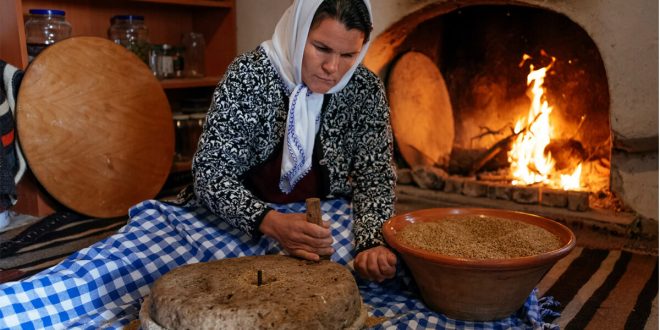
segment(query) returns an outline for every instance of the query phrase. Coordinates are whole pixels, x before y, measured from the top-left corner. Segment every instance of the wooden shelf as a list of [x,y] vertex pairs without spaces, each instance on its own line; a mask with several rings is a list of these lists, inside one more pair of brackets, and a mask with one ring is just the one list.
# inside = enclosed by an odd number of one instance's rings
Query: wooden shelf
[[[72,36],[96,36],[106,39],[111,17],[118,14],[143,15],[149,30],[149,42],[156,44],[180,44],[183,33],[198,32],[204,36],[206,45],[204,70],[208,77],[196,79],[180,79],[162,80],[161,85],[171,103],[186,99],[209,96],[211,92],[206,89],[215,87],[236,55],[236,19],[235,0],[117,0],[113,1],[85,0],[0,0],[0,59],[25,70],[28,64],[25,30],[24,26],[28,11],[32,8],[51,8],[65,10],[67,19],[73,27]],[[31,183],[28,179],[22,180],[18,188],[19,202],[14,208],[26,214],[44,216],[54,211],[47,194],[38,189],[38,183],[34,177]],[[192,161],[172,163],[171,172],[180,176],[190,176]]]
[[217,0],[130,0],[137,2],[146,2],[164,4],[168,4],[190,6],[211,7],[226,8],[233,8],[233,3],[229,1]]
[[181,89],[185,88],[206,87],[215,87],[221,78],[220,76],[209,76],[211,77],[193,78],[169,79],[162,80],[161,84],[164,89]]
[[178,173],[186,171],[190,171],[192,167],[192,160],[185,160],[183,161],[174,161],[171,168],[171,173]]
[[[28,63],[24,23],[28,10],[32,8],[52,8],[65,10],[66,18],[72,26],[72,36],[95,36],[107,38],[107,32],[110,25],[110,18],[118,14],[142,15],[149,30],[149,42],[156,44],[181,44],[181,35],[191,32],[201,33],[205,37],[206,49],[205,54],[206,60],[204,65],[206,74],[211,77],[221,76],[236,55],[236,23],[235,0],[134,0],[112,1],[84,0],[0,0],[0,58],[25,70]],[[172,83],[173,88],[186,88],[187,83],[180,84]]]

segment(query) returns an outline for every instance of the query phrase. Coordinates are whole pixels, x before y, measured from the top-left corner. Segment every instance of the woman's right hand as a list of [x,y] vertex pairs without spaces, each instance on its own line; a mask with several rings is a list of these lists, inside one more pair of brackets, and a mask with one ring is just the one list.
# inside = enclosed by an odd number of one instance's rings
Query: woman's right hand
[[331,255],[335,250],[331,247],[332,241],[331,230],[326,226],[321,226],[307,222],[305,214],[299,213],[281,213],[271,209],[265,216],[259,228],[264,235],[271,237],[278,241],[283,248],[291,255],[309,260],[316,261],[320,260],[320,255]]

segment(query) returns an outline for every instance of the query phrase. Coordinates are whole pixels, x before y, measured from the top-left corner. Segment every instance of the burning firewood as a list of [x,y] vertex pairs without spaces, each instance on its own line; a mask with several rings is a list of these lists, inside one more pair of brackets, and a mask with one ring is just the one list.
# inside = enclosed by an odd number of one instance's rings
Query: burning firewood
[[555,169],[560,172],[570,171],[571,172],[581,163],[587,159],[587,153],[581,142],[573,139],[561,139],[557,140],[552,140],[545,148],[543,153],[547,156],[551,156],[555,162]]
[[527,126],[518,132],[516,132],[511,128],[512,133],[503,139],[498,142],[486,151],[482,155],[473,165],[470,171],[470,176],[474,175],[490,160],[501,152],[508,151],[518,135],[522,134],[528,131],[531,126],[535,123],[539,116],[538,114]]
[[[471,170],[473,166],[473,164],[482,158],[487,149],[486,148],[468,149],[455,146],[454,147],[451,152],[450,157],[449,164],[447,168],[447,173],[458,175],[469,176]],[[496,171],[504,168],[508,169],[510,165],[507,158],[506,152],[503,152],[496,155],[482,166],[481,171]]]

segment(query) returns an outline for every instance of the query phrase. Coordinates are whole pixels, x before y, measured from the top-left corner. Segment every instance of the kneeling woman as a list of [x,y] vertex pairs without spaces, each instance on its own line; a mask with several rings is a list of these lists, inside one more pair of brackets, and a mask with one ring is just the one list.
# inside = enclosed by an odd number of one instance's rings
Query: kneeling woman
[[329,229],[306,222],[303,213],[280,213],[269,207],[267,202],[280,203],[300,202],[309,197],[345,197],[351,199],[353,207],[355,248],[355,268],[364,277],[378,281],[393,277],[397,258],[384,244],[380,227],[393,213],[395,175],[392,165],[392,138],[388,106],[382,84],[379,78],[360,64],[367,50],[369,37],[372,28],[369,2],[359,0],[296,1],[285,13],[279,22],[272,38],[253,51],[239,56],[232,64],[214,94],[212,104],[193,164],[195,195],[204,206],[234,227],[251,236],[265,235],[274,238],[289,254],[316,261],[322,255],[332,253],[332,237]]

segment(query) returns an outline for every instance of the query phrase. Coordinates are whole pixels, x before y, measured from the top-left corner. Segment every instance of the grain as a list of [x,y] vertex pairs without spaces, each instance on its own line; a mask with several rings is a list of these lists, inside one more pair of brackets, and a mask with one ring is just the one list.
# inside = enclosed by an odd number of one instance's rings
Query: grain
[[421,222],[410,224],[397,234],[397,238],[404,244],[428,251],[444,255],[469,259],[505,259],[535,255],[562,247],[561,241],[556,235],[538,226],[519,221],[481,215],[458,215],[440,219],[434,222]]

